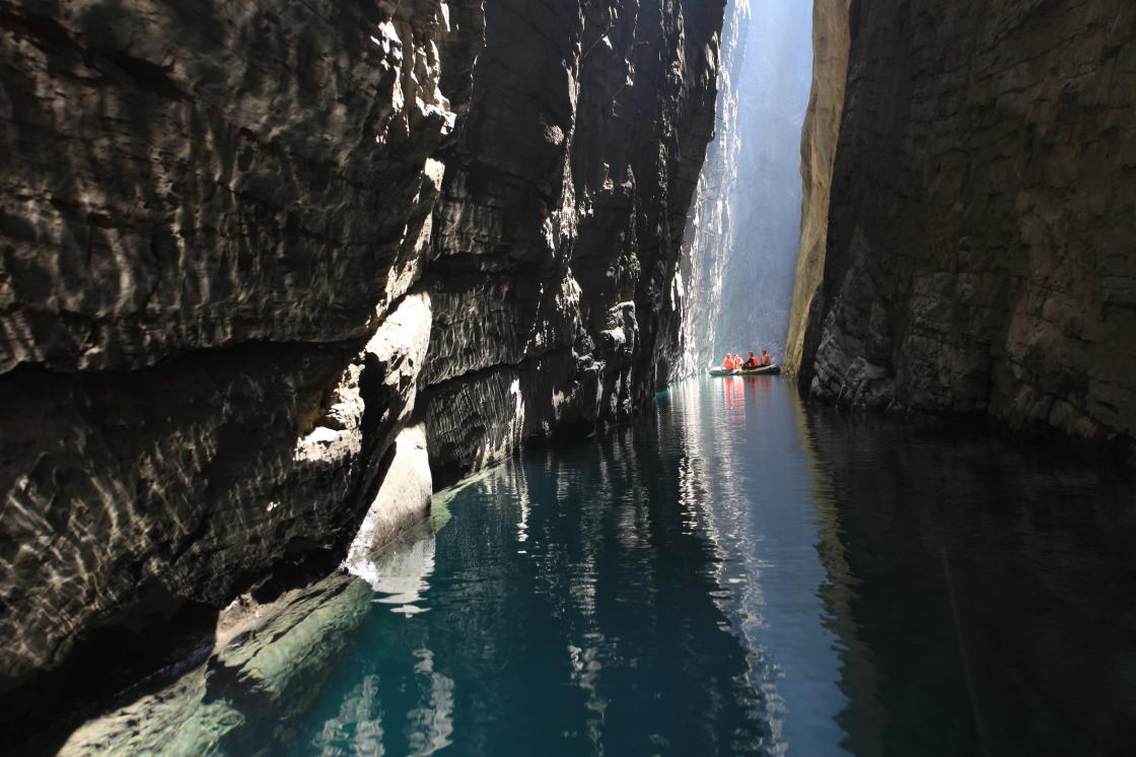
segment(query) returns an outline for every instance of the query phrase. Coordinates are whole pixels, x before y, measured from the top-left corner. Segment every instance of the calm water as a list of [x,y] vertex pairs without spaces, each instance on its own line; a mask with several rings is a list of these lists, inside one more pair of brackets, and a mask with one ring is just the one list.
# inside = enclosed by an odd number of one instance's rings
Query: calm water
[[311,701],[289,716],[251,717],[229,748],[292,752],[512,755],[785,753],[887,755],[1117,754],[1136,746],[1136,510],[1131,486],[966,432],[914,428],[805,409],[778,378],[690,382],[670,391],[638,424],[576,446],[532,454],[490,472],[451,497],[448,522],[381,565],[379,587],[347,642],[310,688]]

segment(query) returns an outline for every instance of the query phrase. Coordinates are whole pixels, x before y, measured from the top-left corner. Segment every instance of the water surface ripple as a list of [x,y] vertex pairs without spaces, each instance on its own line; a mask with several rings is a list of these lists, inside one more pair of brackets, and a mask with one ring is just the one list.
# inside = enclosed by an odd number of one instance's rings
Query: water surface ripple
[[478,755],[799,754],[920,755],[1113,754],[1136,742],[1136,511],[1130,486],[964,430],[926,429],[805,408],[785,383],[773,377],[687,382],[665,393],[643,420],[609,435],[511,461],[452,494],[449,524],[411,548],[411,557],[389,562],[370,609],[303,712],[266,730],[295,754],[445,753]]

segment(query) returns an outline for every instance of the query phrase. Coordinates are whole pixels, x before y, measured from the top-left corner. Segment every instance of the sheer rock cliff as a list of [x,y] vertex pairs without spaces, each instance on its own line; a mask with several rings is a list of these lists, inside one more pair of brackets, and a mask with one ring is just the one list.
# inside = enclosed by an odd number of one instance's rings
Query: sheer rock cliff
[[391,0],[182,4],[150,0],[14,0],[0,8],[0,489],[5,500],[0,526],[0,690],[22,697],[19,687],[115,632],[139,631],[192,607],[212,612],[281,571],[317,558],[341,558],[364,517],[381,536],[422,515],[425,489],[452,482],[534,440],[621,420],[655,391],[678,363],[681,293],[677,273],[686,214],[713,126],[722,0],[573,0],[566,2]]
[[[1091,440],[1130,440],[1136,432],[1136,91],[1136,7],[1124,0],[1074,4],[1021,0],[945,3],[934,0],[862,0],[850,3],[817,3],[847,14],[850,48],[845,94],[829,194],[823,160],[806,160],[806,219],[789,355],[800,349],[800,379],[812,395],[854,406],[987,414],[1018,430],[1062,432]],[[817,101],[839,102],[841,81],[818,48]],[[818,110],[805,137],[806,149],[831,142],[820,127],[833,125],[835,112],[821,118]]]

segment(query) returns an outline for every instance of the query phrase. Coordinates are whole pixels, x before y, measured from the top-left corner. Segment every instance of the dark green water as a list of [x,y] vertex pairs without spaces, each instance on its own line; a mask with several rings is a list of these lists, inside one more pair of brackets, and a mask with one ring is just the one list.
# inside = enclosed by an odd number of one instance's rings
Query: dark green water
[[644,419],[609,436],[523,458],[495,469],[451,498],[449,522],[379,570],[384,593],[372,605],[300,715],[271,726],[277,740],[270,750],[305,754],[446,753],[484,755],[688,755],[757,753],[894,755],[1121,754],[1136,746],[1136,511],[1131,486],[1028,450],[1014,450],[975,433],[914,427],[805,409],[781,380],[763,377],[686,383],[664,395]]

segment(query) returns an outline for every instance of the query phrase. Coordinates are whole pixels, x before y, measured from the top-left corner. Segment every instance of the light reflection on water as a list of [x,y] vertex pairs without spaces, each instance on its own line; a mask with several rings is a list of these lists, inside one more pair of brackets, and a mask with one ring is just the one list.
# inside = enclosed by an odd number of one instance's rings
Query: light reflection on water
[[421,529],[421,535],[377,556],[351,560],[346,563],[347,571],[370,584],[376,596],[372,601],[379,604],[392,605],[393,612],[409,615],[428,611],[420,602],[424,592],[428,589],[427,581],[434,569],[436,544],[433,532],[428,529]]
[[[818,592],[827,579],[817,551],[817,507],[811,495],[815,490],[815,472],[806,463],[811,457],[807,438],[786,439],[786,434],[800,433],[800,405],[779,380],[768,378],[732,379],[712,383],[708,389],[722,401],[705,403],[706,385],[690,381],[676,388],[671,412],[678,415],[687,440],[682,465],[691,466],[711,461],[710,475],[704,474],[698,486],[682,488],[683,508],[699,513],[700,532],[713,544],[718,562],[716,599],[756,661],[747,678],[762,695],[770,739],[765,749],[772,754],[785,754],[791,745],[800,754],[840,754],[842,733],[835,720],[846,700],[830,683],[838,678],[837,638],[825,625],[826,612]],[[790,670],[780,660],[793,660]]]
[[[664,394],[640,422],[578,445],[528,454],[437,498],[443,527],[355,569],[369,584],[329,578],[327,599],[313,595],[328,633],[284,634],[286,652],[304,674],[297,680],[261,684],[261,690],[285,692],[275,701],[248,695],[237,680],[226,688],[206,687],[205,706],[219,753],[552,755],[603,754],[1118,754],[1136,740],[1136,569],[1136,507],[1130,485],[968,432],[914,427],[806,408],[780,379],[740,378],[685,383]],[[321,660],[318,675],[305,663],[313,637]]]
[[[395,690],[403,686],[394,661],[416,649],[432,649],[433,669],[448,676],[451,751],[460,754],[566,754],[599,753],[939,754],[1068,752],[1090,743],[1106,754],[1131,732],[1134,623],[1101,633],[1067,610],[1088,603],[1089,580],[1133,575],[1132,562],[1116,546],[1094,559],[1076,534],[1101,536],[1102,521],[1129,538],[1136,536],[1130,488],[1071,468],[1060,475],[1043,461],[970,432],[918,429],[805,408],[781,380],[763,377],[684,383],[664,395],[643,422],[579,446],[534,454],[500,467],[453,497],[451,524],[437,535],[436,569],[421,600],[432,612],[407,619],[373,613],[323,698],[332,707],[372,668]],[[1085,710],[1081,702],[1108,666],[1109,654],[1130,661],[1102,699],[1094,730],[1044,725]],[[1064,680],[1037,678],[1069,646],[1052,642],[1063,635],[1095,637],[1103,645],[1063,668]],[[1032,559],[1032,553],[1052,542],[1066,544],[1062,562]],[[419,744],[390,738],[388,753],[414,751]],[[957,594],[953,616],[944,573],[944,555]],[[994,627],[1007,644],[974,635]],[[1029,608],[1041,598],[1051,609],[1040,616]],[[392,703],[387,722],[407,720]],[[1119,600],[1107,584],[1095,598]],[[1119,605],[1133,618],[1131,597]],[[1089,503],[1071,513],[1070,499]]]

